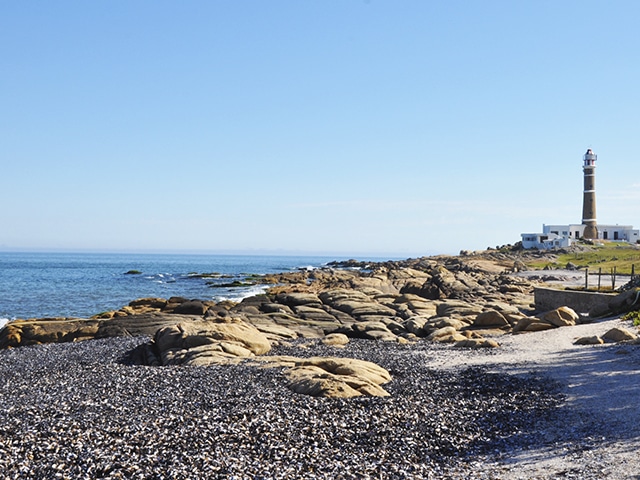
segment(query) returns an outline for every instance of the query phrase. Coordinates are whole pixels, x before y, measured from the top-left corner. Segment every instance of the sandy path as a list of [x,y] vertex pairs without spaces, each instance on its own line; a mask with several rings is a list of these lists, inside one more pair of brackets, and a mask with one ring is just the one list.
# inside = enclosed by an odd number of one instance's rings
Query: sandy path
[[582,336],[601,335],[615,326],[623,326],[634,331],[632,324],[615,318],[590,324],[519,335],[507,335],[500,338],[501,348],[489,351],[473,352],[450,349],[435,358],[426,359],[433,368],[450,369],[472,366],[485,366],[491,371],[524,374],[532,372],[546,376],[560,383],[562,390],[567,395],[562,417],[557,426],[557,430],[546,432],[540,449],[514,452],[500,459],[481,463],[478,467],[479,478],[529,479],[534,478],[640,478],[640,346],[624,345],[581,346],[572,344],[575,339]]

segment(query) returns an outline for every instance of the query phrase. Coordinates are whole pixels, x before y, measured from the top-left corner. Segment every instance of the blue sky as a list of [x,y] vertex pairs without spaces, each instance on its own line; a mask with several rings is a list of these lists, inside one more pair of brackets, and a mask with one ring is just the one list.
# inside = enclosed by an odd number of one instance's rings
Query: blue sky
[[582,156],[589,146],[599,155],[596,184],[599,222],[639,225],[639,188],[640,36],[637,30],[640,1],[437,1],[411,0],[61,1],[52,2],[0,1],[0,179],[0,249],[36,249],[274,253],[411,256],[484,248],[519,241],[520,233],[540,231],[542,224],[579,223],[582,204]]

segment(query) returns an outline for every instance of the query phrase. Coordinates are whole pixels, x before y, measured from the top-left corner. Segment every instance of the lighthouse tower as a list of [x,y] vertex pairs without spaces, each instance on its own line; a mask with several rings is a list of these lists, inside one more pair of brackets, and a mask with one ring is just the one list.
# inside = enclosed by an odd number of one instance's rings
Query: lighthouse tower
[[589,148],[584,156],[584,163],[583,167],[584,177],[584,187],[583,204],[582,223],[585,227],[583,235],[584,239],[597,239],[598,235],[596,215],[595,180],[595,172],[597,156]]

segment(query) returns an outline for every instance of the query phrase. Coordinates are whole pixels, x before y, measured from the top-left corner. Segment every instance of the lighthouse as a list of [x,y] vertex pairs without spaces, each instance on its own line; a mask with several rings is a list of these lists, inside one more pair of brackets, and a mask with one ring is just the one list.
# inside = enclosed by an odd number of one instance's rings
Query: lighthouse
[[584,186],[583,203],[582,224],[585,226],[583,234],[583,238],[588,239],[598,239],[598,233],[596,215],[595,178],[595,170],[597,157],[590,148],[584,155],[583,174],[584,172]]

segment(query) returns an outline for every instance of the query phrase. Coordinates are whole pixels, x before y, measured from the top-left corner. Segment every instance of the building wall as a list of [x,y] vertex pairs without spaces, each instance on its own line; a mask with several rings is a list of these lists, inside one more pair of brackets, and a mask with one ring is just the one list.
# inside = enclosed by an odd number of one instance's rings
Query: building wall
[[[525,233],[521,234],[523,247],[524,249],[536,248],[541,249],[562,248],[570,246],[573,241],[582,238],[586,225],[580,224],[572,224],[568,225],[543,225],[543,233]],[[640,230],[635,229],[629,225],[598,225],[598,240],[624,241],[635,244],[640,238]]]

